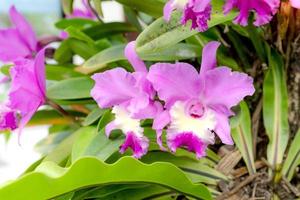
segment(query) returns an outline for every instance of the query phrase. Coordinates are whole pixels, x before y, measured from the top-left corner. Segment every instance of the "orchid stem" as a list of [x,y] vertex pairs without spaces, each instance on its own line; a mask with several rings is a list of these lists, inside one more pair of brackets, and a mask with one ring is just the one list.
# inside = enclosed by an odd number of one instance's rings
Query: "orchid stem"
[[65,110],[59,105],[52,101],[48,99],[47,102],[47,104],[57,111],[63,116],[69,119],[70,119],[75,123],[77,123],[77,120]]

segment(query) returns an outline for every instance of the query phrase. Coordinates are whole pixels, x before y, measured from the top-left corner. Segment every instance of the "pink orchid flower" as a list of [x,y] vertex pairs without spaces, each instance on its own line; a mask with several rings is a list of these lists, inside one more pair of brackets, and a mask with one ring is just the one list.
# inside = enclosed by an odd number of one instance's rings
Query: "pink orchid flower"
[[0,108],[0,130],[13,130],[17,128],[21,131],[29,121],[37,110],[42,105],[46,102],[46,93],[45,66],[44,62],[45,58],[45,49],[40,50],[34,60],[30,59],[22,59],[15,61],[14,66],[10,69],[11,81],[11,87],[9,91],[9,100],[1,110]]
[[11,130],[15,130],[17,127],[18,122],[16,114],[16,112],[14,111],[6,105],[0,105],[0,131]]
[[90,7],[88,3],[88,0],[82,0],[82,3],[84,7],[80,9],[79,8],[75,8],[72,13],[72,14],[65,16],[68,18],[79,18],[94,19],[96,18],[95,14],[93,12]]
[[226,0],[226,3],[224,7],[224,12],[225,14],[229,13],[232,9],[236,8],[241,11],[240,12],[238,16],[234,19],[234,23],[239,24],[245,27],[248,23],[248,19],[250,15],[251,11],[255,12],[255,18],[254,25],[256,26],[260,26],[269,23],[277,11],[280,4],[280,0]]
[[300,0],[290,0],[290,2],[292,6],[293,7],[299,9],[300,9]]
[[[188,150],[195,152],[198,158],[205,156],[205,151],[208,145],[214,143],[215,133],[219,136],[223,143],[232,145],[233,143],[230,133],[229,117],[233,115],[231,108],[236,105],[247,95],[252,95],[255,91],[252,78],[243,73],[233,72],[227,67],[220,67],[216,68],[216,53],[217,49],[220,44],[217,42],[209,42],[203,50],[202,61],[200,73],[190,64],[178,62],[174,64],[164,63],[159,63],[152,65],[147,77],[157,92],[160,99],[164,101],[166,110],[158,115],[154,121],[153,128],[157,130],[158,137],[161,137],[162,129],[167,126],[167,144],[171,151],[175,152],[178,147],[187,147]],[[161,145],[161,138],[158,143]]]
[[9,11],[11,21],[14,25],[14,27],[5,29],[0,29],[0,60],[5,62],[9,62],[21,58],[33,58],[34,54],[38,51],[38,42],[35,34],[32,27],[20,13],[16,9],[13,5]]
[[141,119],[154,118],[158,112],[162,111],[162,107],[160,103],[154,101],[155,92],[150,83],[146,78],[147,74],[147,70],[146,66],[142,60],[140,60],[135,51],[135,42],[130,42],[125,49],[125,55],[128,59],[134,68],[136,72],[130,73],[121,68],[117,68],[93,75],[92,77],[95,81],[95,85],[91,92],[91,95],[101,108],[112,108],[112,112],[115,116],[115,120],[114,120],[106,126],[106,135],[109,136],[112,130],[119,129],[126,135],[125,141],[120,148],[120,152],[124,153],[128,148],[132,149],[134,157],[139,158],[148,152],[149,140],[143,135],[143,129],[140,125]]
[[171,17],[171,14],[173,10],[178,10],[183,12],[182,16],[181,23],[185,25],[190,19],[192,23],[191,28],[194,29],[198,29],[198,31],[202,32],[207,30],[208,28],[208,22],[210,19],[212,7],[211,4],[211,0],[170,0],[165,4],[164,11],[164,17],[166,21],[169,21]]

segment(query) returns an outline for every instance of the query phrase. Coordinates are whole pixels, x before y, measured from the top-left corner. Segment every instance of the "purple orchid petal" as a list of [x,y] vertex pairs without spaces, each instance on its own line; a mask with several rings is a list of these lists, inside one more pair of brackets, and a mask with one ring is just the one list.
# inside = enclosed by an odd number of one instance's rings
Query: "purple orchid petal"
[[36,51],[37,49],[37,39],[32,27],[31,26],[22,15],[18,12],[14,6],[12,6],[9,11],[11,20],[15,25],[21,37],[31,51]]
[[1,105],[0,108],[0,131],[11,130],[15,130],[18,126],[18,121],[16,112],[8,107],[4,105]]
[[164,19],[167,21],[170,21],[171,17],[171,15],[174,9],[175,9],[172,5],[174,1],[175,0],[169,0],[165,5],[163,11],[164,15]]
[[31,51],[24,42],[23,40],[16,29],[7,29],[5,30],[0,30],[0,60],[7,62],[22,58],[30,57],[31,55]]
[[217,50],[220,45],[220,43],[218,42],[213,42],[215,41],[211,42],[210,42],[206,45],[205,46],[202,51],[202,59],[200,72],[200,76],[202,76],[206,73],[204,72],[214,69],[216,66],[217,68],[217,59],[216,61],[217,55]]
[[45,68],[44,61],[44,50],[41,50],[38,54],[35,60],[29,60],[25,59],[16,61],[14,66],[10,70],[11,80],[11,87],[9,93],[9,107],[21,113],[21,118],[19,126],[21,130],[28,122],[36,111],[41,105],[45,103],[46,99],[45,92],[45,80],[41,80],[46,77],[44,73]]
[[72,14],[65,16],[68,18],[80,18],[91,19],[95,19],[96,17],[92,10],[91,9],[88,3],[88,0],[82,0],[82,4],[84,5],[84,8],[79,9],[77,8],[73,9],[73,10]]
[[300,9],[300,1],[298,0],[290,0],[290,2],[292,6],[293,7],[299,9]]
[[183,13],[182,20],[181,19],[182,24],[186,24],[190,19],[192,23],[191,28],[194,29],[198,29],[199,32],[203,32],[207,30],[208,28],[208,21],[210,20],[211,16],[212,7],[210,3],[210,1],[204,0],[206,1],[200,0],[190,0],[188,4],[184,9]]
[[207,144],[191,132],[186,132],[182,133],[172,134],[168,133],[167,136],[167,143],[169,147],[172,152],[176,152],[177,148],[182,147],[186,147],[189,151],[194,152],[195,152],[198,159],[199,159],[206,155],[206,152]]
[[114,121],[112,121],[106,125],[105,128],[105,133],[107,137],[109,137],[112,131],[117,129],[117,127]]
[[227,0],[225,5],[223,9],[225,14],[226,14],[231,10],[235,8],[239,9],[240,11],[239,15],[235,18],[234,23],[241,24],[239,25],[246,26],[248,23],[248,19],[251,11],[255,11],[256,13],[256,19],[254,23],[254,25],[259,26],[266,24],[271,21],[271,20],[273,16],[276,12],[279,6],[280,2],[280,0],[253,0],[249,1],[241,0]]
[[217,123],[215,130],[214,130],[224,144],[232,145],[234,144],[232,139],[231,137],[230,130],[230,126],[228,116],[225,115],[217,112],[215,112],[216,119]]
[[205,88],[204,95],[205,103],[210,106],[217,105],[222,105],[226,106],[228,110],[232,107],[238,104],[244,97],[249,95],[253,95],[255,90],[253,84],[253,79],[246,74],[237,72],[232,72],[230,68],[224,67],[220,67],[206,72],[205,77]]
[[115,105],[123,104],[130,105],[132,110],[136,110],[144,108],[149,104],[149,96],[146,92],[142,91],[136,83],[135,77],[130,73],[121,68],[117,68],[100,73],[93,75],[92,77],[95,81],[95,85],[91,92],[91,95],[96,101],[101,108],[107,108],[111,107]]
[[156,130],[157,138],[157,144],[159,145],[160,149],[165,151],[167,149],[163,146],[162,141],[162,133],[164,128],[170,123],[171,119],[168,111],[162,111],[164,112],[160,112],[154,119],[152,128],[155,130]]
[[138,159],[140,158],[147,153],[149,145],[149,140],[145,137],[143,136],[141,137],[137,135],[133,132],[128,132],[127,134],[126,132],[126,137],[125,142],[121,145],[120,149],[120,153],[122,153],[122,154],[129,148],[131,148],[133,152],[133,156]]
[[159,98],[165,101],[167,108],[171,106],[175,101],[180,100],[186,100],[192,98],[197,98],[200,92],[199,81],[199,77],[198,73],[194,67],[186,63],[178,63],[174,64],[162,63],[158,63],[151,66],[148,76],[148,79],[152,84],[154,88],[158,93]]
[[128,43],[126,47],[124,52],[125,56],[131,64],[137,73],[138,72],[147,72],[147,69],[145,64],[138,56],[135,50],[135,46],[136,42],[135,41],[131,41],[133,42]]

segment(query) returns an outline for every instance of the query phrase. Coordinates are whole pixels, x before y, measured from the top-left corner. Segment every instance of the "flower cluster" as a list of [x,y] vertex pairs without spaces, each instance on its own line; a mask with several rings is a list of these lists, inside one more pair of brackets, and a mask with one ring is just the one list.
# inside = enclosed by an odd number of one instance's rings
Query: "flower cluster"
[[[115,115],[115,120],[110,123],[106,126],[106,133],[109,137],[110,132],[115,129],[120,129],[126,136],[125,141],[121,147],[120,152],[123,153],[127,148],[131,148],[135,157],[139,158],[146,153],[149,145],[149,140],[144,136],[140,121],[144,119],[153,119],[153,128],[157,133],[157,142],[162,149],[164,149],[161,137],[164,129],[166,127],[167,139],[167,144],[170,150],[174,153],[178,147],[185,147],[190,151],[195,152],[198,158],[204,156],[207,146],[215,142],[215,132],[224,144],[233,144],[230,134],[229,117],[233,115],[231,108],[236,105],[246,96],[254,94],[253,79],[244,73],[237,72],[233,72],[227,67],[217,67],[216,60],[216,54],[219,43],[215,42],[208,43],[203,50],[202,61],[200,73],[191,65],[187,63],[158,63],[151,66],[148,73],[145,63],[137,57],[134,47],[134,42],[130,42],[125,50],[125,54],[128,59],[134,68],[136,72],[130,73],[121,68],[117,68],[93,75],[95,81],[95,85],[91,93],[92,96],[101,108],[112,108],[112,111]],[[157,95],[159,101],[155,100]]]
[[34,32],[31,26],[21,14],[16,11],[15,7],[11,7],[10,12],[10,17],[15,27],[0,30],[0,44],[1,48],[0,53],[0,60],[4,62],[11,62],[13,66],[10,69],[11,87],[8,96],[9,96],[8,100],[0,105],[0,131],[7,130],[13,130],[17,128],[20,130],[27,124],[39,107],[46,102],[46,90],[45,67],[44,62],[45,58],[45,49],[40,48]]
[[[233,22],[240,25],[244,26],[248,25],[248,20],[251,12],[254,12],[255,16],[254,26],[260,26],[266,24],[271,21],[272,18],[276,13],[280,4],[280,0],[226,0],[223,10],[224,14],[228,14],[231,10],[236,9],[240,11],[236,18],[235,18]],[[181,23],[184,25],[189,21],[191,21],[191,28],[196,29],[201,32],[208,30],[208,21],[210,20],[211,16],[212,9],[211,0],[168,0],[164,8],[164,17],[166,21],[170,21],[172,11],[175,10],[181,11],[182,13]],[[292,6],[296,8],[300,8],[300,0],[290,0]]]

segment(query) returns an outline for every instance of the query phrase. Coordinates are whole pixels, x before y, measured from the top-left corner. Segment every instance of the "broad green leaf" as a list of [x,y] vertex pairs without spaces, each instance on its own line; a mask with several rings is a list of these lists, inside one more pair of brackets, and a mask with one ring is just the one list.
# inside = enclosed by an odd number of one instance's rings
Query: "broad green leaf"
[[161,17],[163,14],[163,9],[164,3],[158,0],[146,0],[142,1],[132,0],[116,0],[116,1],[129,7],[133,8],[137,10],[148,14],[154,17]]
[[72,153],[72,162],[74,162],[79,159],[86,156],[95,156],[101,160],[106,161],[113,153],[118,152],[120,146],[123,142],[124,138],[119,138],[112,140],[107,138],[107,137],[104,132],[104,128],[99,133],[95,127],[88,132],[83,132],[79,134],[73,146]]
[[[176,12],[172,15],[172,19],[167,23],[162,17],[155,21],[150,25],[138,36],[137,41],[137,51],[139,55],[143,55],[163,49],[170,47],[189,37],[198,33],[198,31],[194,30],[191,31],[190,26],[192,24],[188,23],[185,27],[180,23],[181,13]],[[235,17],[236,13],[230,13],[224,17],[222,10],[223,1],[213,0],[212,2],[213,6],[213,10],[211,18],[209,22],[209,28],[214,26],[231,20]]]
[[78,29],[86,28],[99,24],[98,22],[89,19],[79,18],[72,18],[68,19],[64,18],[57,22],[56,22],[55,26],[59,29],[65,29],[69,27],[70,26],[74,27]]
[[[165,61],[184,60],[198,57],[201,53],[201,47],[192,44],[178,43],[180,44],[175,44],[172,48],[164,49],[156,52],[148,53],[144,55],[140,55],[141,59],[148,61]],[[102,51],[95,55],[85,62],[83,66],[80,69],[81,72],[86,73],[91,73],[96,71],[101,70],[107,67],[107,64],[118,61],[127,59],[124,55],[124,51],[125,45],[117,45]]]
[[73,133],[68,137],[61,142],[57,147],[44,158],[43,162],[48,161],[54,162],[58,164],[60,164],[64,162],[71,154],[72,153],[72,149],[75,139],[82,133],[88,133],[91,131],[93,131],[93,127],[84,127],[79,129]]
[[54,110],[41,110],[37,112],[36,112],[28,124],[29,126],[46,125],[56,125],[69,124],[73,122],[69,119],[62,116],[61,114]]
[[86,61],[83,65],[79,70],[84,73],[90,73],[95,71],[100,70],[106,67],[108,65],[107,64],[121,60],[125,60],[124,51],[125,45],[123,44],[121,45],[116,45],[106,49],[98,53]]
[[287,154],[287,157],[284,163],[282,171],[282,175],[286,177],[289,181],[292,179],[295,172],[296,167],[300,164],[300,129],[299,129],[295,137],[292,141],[291,145]]
[[81,30],[90,37],[95,40],[98,40],[105,37],[109,37],[118,34],[131,32],[135,32],[137,31],[135,27],[134,28],[131,24],[120,22],[112,22],[110,23],[100,24]]
[[95,158],[83,158],[77,161],[69,168],[62,168],[52,162],[44,162],[37,168],[35,172],[30,173],[13,182],[9,183],[0,189],[0,196],[4,199],[24,200],[25,199],[37,200],[44,199],[49,199],[54,197],[80,188],[98,185],[105,185],[119,183],[129,183],[133,184],[140,183],[144,183],[157,184],[169,188],[178,192],[195,198],[206,199],[212,199],[211,195],[207,188],[201,184],[194,184],[184,175],[182,171],[172,164],[159,162],[148,165],[141,162],[131,157],[125,157],[113,164],[107,164]]
[[126,16],[126,18],[130,24],[134,25],[138,31],[139,32],[141,32],[143,29],[141,24],[138,18],[137,13],[135,10],[130,7],[124,5],[123,7],[125,16]]
[[81,40],[79,40],[74,38],[70,38],[65,41],[67,41],[69,46],[72,51],[73,52],[81,57],[86,60],[87,59],[88,59],[94,55],[99,51],[96,45],[97,44],[93,44],[93,46],[91,43],[89,44]]
[[90,92],[94,84],[93,80],[91,78],[87,77],[82,77],[78,78],[72,78],[65,80],[60,81],[56,83],[55,83],[49,87],[47,93],[47,97],[50,99],[64,100],[79,99],[90,98]]
[[92,39],[87,35],[81,31],[76,28],[71,26],[72,27],[68,27],[68,28],[64,30],[68,32],[69,36],[69,38],[73,38],[86,42],[91,45],[95,44],[94,43],[93,39]]
[[82,124],[84,126],[88,126],[92,124],[98,120],[106,111],[105,109],[96,108],[90,112],[88,116],[87,116]]
[[256,171],[253,152],[253,142],[251,128],[251,119],[249,110],[247,105],[245,102],[241,102],[243,103],[240,103],[240,111],[237,116],[233,117],[231,121],[231,134],[236,145],[241,153],[243,157],[243,159],[246,164],[248,171],[250,175],[256,173]]
[[75,70],[71,67],[56,65],[46,65],[46,74],[47,80],[58,80],[56,81],[67,79],[76,77],[80,77],[85,76],[84,74],[74,71]]
[[67,63],[71,62],[72,58],[73,55],[68,42],[69,41],[68,39],[63,41],[60,44],[59,48],[56,49],[54,55],[54,59],[59,63]]
[[61,0],[62,4],[62,7],[65,14],[68,15],[72,14],[73,10],[73,0]]
[[284,72],[284,64],[282,59],[280,55],[273,49],[268,52],[269,69],[265,77],[263,85],[263,117],[265,129],[269,139],[269,143],[267,149],[267,157],[269,162],[275,170],[279,169],[282,162],[285,150],[287,146],[289,136],[288,113],[288,98],[287,91],[286,80]]
[[205,158],[198,160],[192,159],[188,157],[184,156],[176,156],[172,154],[167,152],[163,152],[153,151],[154,152],[150,152],[143,157],[142,156],[142,161],[146,163],[163,162],[167,162],[171,163],[175,165],[184,171],[189,178],[194,182],[200,182],[212,185],[217,185],[218,181],[223,180],[228,180],[228,177],[227,177],[213,168],[207,165],[207,159]]

